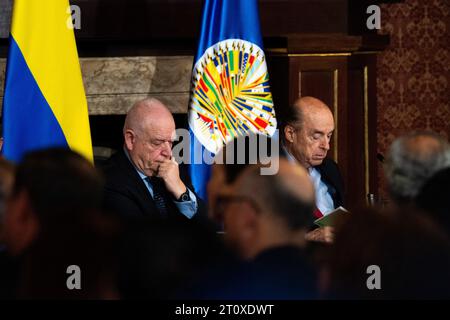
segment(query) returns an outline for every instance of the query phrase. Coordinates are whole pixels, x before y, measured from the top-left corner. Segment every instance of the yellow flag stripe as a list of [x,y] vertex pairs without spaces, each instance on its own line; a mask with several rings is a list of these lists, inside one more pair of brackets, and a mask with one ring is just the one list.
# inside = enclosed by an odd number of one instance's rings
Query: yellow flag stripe
[[11,32],[19,47],[41,91],[51,108],[62,129],[70,147],[92,161],[93,157],[88,115],[88,110],[73,29],[69,28],[71,21],[69,5],[69,0],[15,0],[14,6]]

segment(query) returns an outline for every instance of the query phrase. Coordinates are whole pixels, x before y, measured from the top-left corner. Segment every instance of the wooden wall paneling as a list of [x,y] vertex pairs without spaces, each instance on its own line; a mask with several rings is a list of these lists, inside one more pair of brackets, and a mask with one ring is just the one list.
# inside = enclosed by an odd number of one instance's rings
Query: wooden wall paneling
[[359,134],[349,135],[348,145],[352,147],[349,150],[349,166],[355,174],[349,180],[353,192],[349,194],[349,202],[354,206],[366,205],[368,193],[376,193],[377,185],[376,168],[377,170],[376,144],[376,59],[374,54],[354,54],[349,61],[348,111],[349,118],[348,121],[349,130]]
[[366,96],[365,88],[366,84],[365,79],[365,71],[364,66],[354,65],[354,60],[350,59],[349,65],[348,78],[349,83],[348,90],[348,130],[354,134],[349,135],[348,139],[349,151],[348,163],[349,169],[348,188],[353,191],[348,193],[348,202],[351,206],[350,210],[365,203],[365,199],[367,191],[365,187],[365,158],[366,154],[365,135],[365,104]]
[[330,154],[334,160],[339,162],[342,159],[337,150],[341,150],[339,143],[346,135],[345,123],[340,121],[345,121],[346,117],[346,89],[347,75],[346,56],[318,56],[294,55],[290,57],[291,64],[290,83],[291,88],[290,101],[291,104],[298,98],[302,96],[313,96],[322,100],[329,106],[335,117],[337,134],[332,141],[332,147]]
[[284,117],[284,112],[289,104],[289,100],[290,86],[288,81],[289,75],[289,62],[288,58],[284,55],[270,55],[270,54],[266,56],[267,58],[267,64],[269,75],[271,91],[272,95],[277,119],[280,119]]
[[[347,62],[348,54],[326,54],[316,55],[300,54],[298,55],[290,55],[290,103],[293,103],[299,96],[314,96],[324,101],[330,108],[335,118],[335,130],[328,155],[338,163],[345,181],[348,181],[348,152],[347,137],[348,133],[347,112]],[[350,193],[351,189],[346,188]]]

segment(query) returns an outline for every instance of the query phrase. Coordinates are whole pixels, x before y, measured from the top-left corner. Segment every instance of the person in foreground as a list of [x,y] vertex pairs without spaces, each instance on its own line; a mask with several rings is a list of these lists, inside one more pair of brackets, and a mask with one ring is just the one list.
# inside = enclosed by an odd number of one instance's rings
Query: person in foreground
[[290,163],[285,159],[279,159],[279,172],[274,175],[261,175],[261,165],[250,165],[241,172],[234,183],[222,193],[216,195],[215,211],[223,217],[225,234],[224,239],[226,243],[242,261],[241,263],[230,263],[223,266],[221,271],[205,276],[201,285],[194,286],[189,297],[194,298],[219,299],[313,299],[317,298],[316,273],[305,252],[306,242],[305,235],[312,222],[315,197],[313,186],[305,169],[299,165]]
[[444,138],[432,132],[420,131],[415,131],[399,137],[394,140],[389,149],[384,167],[387,182],[387,186],[390,197],[397,206],[409,205],[413,203],[415,199],[426,182],[436,173],[441,170],[450,166],[450,145]]
[[[0,297],[6,298],[37,299],[109,299],[118,297],[114,282],[114,251],[118,225],[113,219],[105,217],[101,212],[103,180],[91,163],[80,155],[70,150],[61,148],[33,151],[26,155],[17,168],[11,194],[8,198],[4,223],[4,239],[8,256],[4,256],[0,264]],[[78,271],[82,274],[77,280],[72,281],[68,278]],[[79,286],[83,290],[70,290]]]

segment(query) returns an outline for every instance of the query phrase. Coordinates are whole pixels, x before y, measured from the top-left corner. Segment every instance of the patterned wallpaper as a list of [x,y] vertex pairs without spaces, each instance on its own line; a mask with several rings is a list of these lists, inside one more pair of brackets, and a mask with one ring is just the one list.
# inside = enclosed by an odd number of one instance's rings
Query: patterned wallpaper
[[[378,58],[378,77],[377,81],[378,97],[378,152],[384,154],[395,137],[415,129],[430,129],[450,139],[450,0],[407,0],[402,3],[382,5],[381,18],[382,27],[381,34],[390,34],[391,44]],[[379,164],[378,176],[381,194],[385,194],[383,170]]]

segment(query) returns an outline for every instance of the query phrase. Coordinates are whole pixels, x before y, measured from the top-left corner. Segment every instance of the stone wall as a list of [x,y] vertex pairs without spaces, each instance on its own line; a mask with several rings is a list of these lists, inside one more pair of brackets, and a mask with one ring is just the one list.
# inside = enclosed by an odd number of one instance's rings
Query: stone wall
[[[193,56],[167,56],[165,57],[131,57],[109,58],[81,58],[80,62],[90,115],[125,114],[135,101],[148,97],[155,97],[166,103],[173,113],[186,113],[188,105]],[[0,101],[3,101],[4,76],[6,63],[6,59],[0,59]]]

